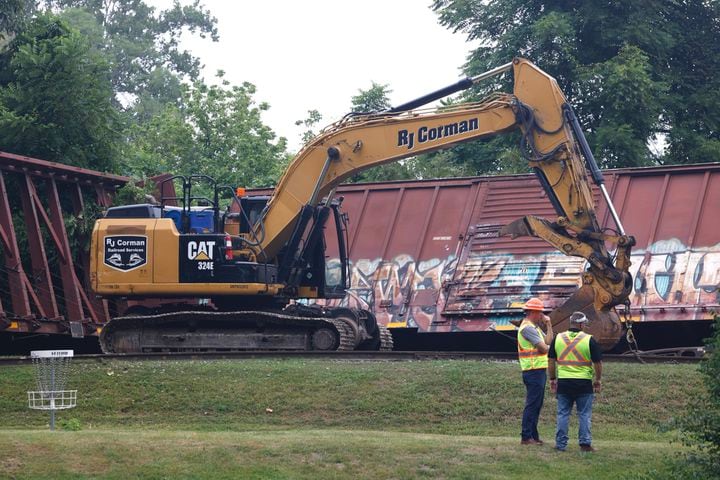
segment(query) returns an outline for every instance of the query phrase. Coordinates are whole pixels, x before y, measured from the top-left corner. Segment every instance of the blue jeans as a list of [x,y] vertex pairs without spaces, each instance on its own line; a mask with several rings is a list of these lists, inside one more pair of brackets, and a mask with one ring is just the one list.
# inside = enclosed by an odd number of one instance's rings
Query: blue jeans
[[522,427],[521,436],[522,440],[527,440],[532,439],[539,440],[539,434],[537,428],[540,413],[544,400],[545,389],[547,373],[546,369],[536,369],[523,371],[523,382],[526,388],[526,398],[522,421]]
[[594,395],[590,394],[577,395],[557,394],[557,419],[556,442],[556,447],[561,450],[565,450],[568,443],[568,425],[573,403],[577,404],[577,410],[579,422],[579,430],[578,437],[580,445],[592,445],[591,425],[592,407]]

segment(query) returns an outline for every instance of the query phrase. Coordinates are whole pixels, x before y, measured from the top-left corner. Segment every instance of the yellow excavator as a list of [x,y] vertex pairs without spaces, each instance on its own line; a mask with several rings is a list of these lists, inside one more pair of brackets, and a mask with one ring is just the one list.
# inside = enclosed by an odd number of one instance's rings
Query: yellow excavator
[[[179,299],[155,308],[136,305],[110,321],[101,331],[100,342],[104,352],[279,350],[392,350],[392,335],[369,311],[309,304],[300,299],[343,298],[347,284],[346,218],[334,190],[342,181],[367,168],[513,130],[521,130],[521,148],[558,216],[550,220],[527,215],[501,228],[500,235],[540,237],[566,255],[582,257],[588,262],[579,290],[551,314],[552,323],[562,331],[572,311],[583,311],[591,321],[589,329],[606,349],[616,344],[624,330],[614,307],[626,303],[633,283],[628,271],[633,237],[626,235],[575,114],[554,79],[525,58],[516,58],[512,62],[381,113],[352,113],[330,126],[304,147],[289,166],[269,198],[249,196],[201,176],[173,177],[167,181],[182,182],[182,194],[153,204],[112,207],[95,223],[91,248],[91,283],[99,296],[139,300],[154,298]],[[512,69],[514,93],[496,93],[481,102],[422,109],[418,108]],[[324,232],[332,216],[342,265],[339,286],[326,281]],[[588,177],[600,188],[617,228],[609,233],[599,227]],[[218,199],[228,191],[235,208],[221,210]],[[199,190],[193,183],[204,182],[212,187]],[[212,192],[205,198],[197,193]]]

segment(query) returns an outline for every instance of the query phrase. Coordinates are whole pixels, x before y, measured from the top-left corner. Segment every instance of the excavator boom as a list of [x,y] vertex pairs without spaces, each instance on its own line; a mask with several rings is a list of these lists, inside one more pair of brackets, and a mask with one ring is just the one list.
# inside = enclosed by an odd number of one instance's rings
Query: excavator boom
[[[383,113],[364,115],[350,115],[328,128],[304,148],[288,168],[278,184],[262,220],[265,236],[260,249],[268,258],[276,258],[281,248],[294,244],[306,227],[299,213],[332,194],[337,185],[352,175],[371,167],[517,129],[522,133],[522,151],[537,176],[558,216],[552,221],[530,217],[521,218],[503,228],[499,234],[516,236],[527,235],[540,237],[565,254],[584,258],[590,263],[579,291],[551,315],[554,324],[563,330],[571,313],[582,310],[592,322],[590,329],[607,349],[617,343],[622,331],[618,316],[613,307],[626,301],[630,292],[629,255],[634,239],[626,235],[605,188],[603,179],[572,110],[556,81],[528,60],[517,58],[513,62]],[[497,93],[482,101],[426,110],[409,110],[510,69],[514,72],[513,94]],[[596,215],[588,176],[598,185],[616,222],[618,235],[609,235],[601,231]],[[286,250],[278,262],[291,264],[295,258]],[[614,245],[616,258],[607,251],[606,242]]]

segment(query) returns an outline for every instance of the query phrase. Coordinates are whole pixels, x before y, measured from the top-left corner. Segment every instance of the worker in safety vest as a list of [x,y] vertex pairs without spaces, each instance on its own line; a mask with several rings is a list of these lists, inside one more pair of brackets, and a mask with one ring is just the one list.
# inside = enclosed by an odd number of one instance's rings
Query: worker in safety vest
[[[540,413],[544,400],[548,361],[547,354],[549,349],[549,345],[553,338],[553,332],[550,318],[544,314],[544,304],[539,298],[530,298],[524,306],[526,316],[520,325],[517,335],[518,352],[519,362],[522,370],[523,382],[526,388],[526,398],[522,421],[521,444],[526,445],[539,445],[543,444],[539,437],[537,426]],[[546,332],[544,333],[540,326],[545,326]]]
[[582,312],[575,312],[571,315],[569,331],[558,334],[550,348],[548,372],[550,377],[551,391],[557,393],[557,413],[556,450],[565,451],[568,443],[568,424],[573,404],[576,403],[579,422],[579,443],[581,451],[588,452],[596,451],[592,446],[591,423],[592,408],[594,393],[599,393],[601,389],[602,365],[602,352],[600,346],[591,335],[582,331],[589,321]]

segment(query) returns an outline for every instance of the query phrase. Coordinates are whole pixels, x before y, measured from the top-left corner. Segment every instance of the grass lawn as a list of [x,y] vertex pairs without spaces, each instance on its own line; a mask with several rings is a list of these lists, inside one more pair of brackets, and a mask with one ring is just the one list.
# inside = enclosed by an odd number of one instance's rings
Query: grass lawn
[[350,362],[294,359],[282,360],[139,362],[75,362],[69,387],[78,389],[78,408],[58,413],[58,425],[82,427],[80,431],[47,431],[48,414],[26,409],[25,392],[34,388],[32,367],[2,367],[0,375],[0,478],[523,478],[539,476],[554,478],[625,478],[654,469],[665,469],[664,461],[679,447],[668,428],[673,417],[683,412],[687,399],[699,388],[700,378],[693,365],[605,365],[605,390],[596,401],[593,419],[594,444],[600,451],[591,455],[579,453],[575,447],[577,422],[571,423],[571,448],[563,455],[552,450],[555,400],[548,394],[539,429],[548,443],[540,448],[519,446],[519,426],[524,392],[517,363],[462,361],[385,362]]

